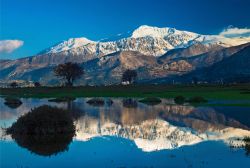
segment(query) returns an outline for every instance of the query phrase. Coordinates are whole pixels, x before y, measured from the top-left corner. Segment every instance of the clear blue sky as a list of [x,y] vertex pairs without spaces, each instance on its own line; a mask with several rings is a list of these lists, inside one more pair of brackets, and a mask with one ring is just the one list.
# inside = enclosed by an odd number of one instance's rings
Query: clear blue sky
[[218,33],[224,28],[230,25],[241,28],[250,27],[250,0],[0,0],[1,33],[0,40],[17,39],[24,41],[24,45],[18,49],[11,53],[0,54],[2,58],[8,58],[12,59],[32,55],[60,41],[73,37],[86,37],[92,40],[97,40],[114,35],[132,30],[143,24],[154,26],[163,27],[174,27],[183,30],[187,30],[204,34],[213,34]]

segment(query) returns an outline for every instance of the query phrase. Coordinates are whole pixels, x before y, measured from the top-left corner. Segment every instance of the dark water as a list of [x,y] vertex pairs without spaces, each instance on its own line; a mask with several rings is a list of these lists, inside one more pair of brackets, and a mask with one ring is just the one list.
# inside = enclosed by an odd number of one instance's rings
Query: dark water
[[[56,103],[50,102],[46,99],[21,99],[23,104],[16,108],[7,107],[4,103],[4,99],[0,98],[0,127],[8,127],[20,116],[27,112],[32,108],[40,106],[45,104],[72,110],[77,131],[75,136],[72,141],[64,141],[63,137],[58,137],[58,142],[54,143],[45,143],[41,138],[14,140],[9,136],[2,136],[0,143],[0,167],[40,168],[49,167],[240,167],[250,167],[250,156],[246,155],[247,151],[244,147],[234,148],[231,146],[242,145],[242,141],[237,140],[245,136],[250,136],[250,120],[249,115],[250,111],[250,107],[195,107],[188,105],[177,105],[171,100],[162,100],[162,103],[153,106],[144,104],[139,102],[135,99],[112,98],[113,103],[106,97],[104,105],[91,105],[85,102],[89,99],[79,98],[72,102],[60,103]],[[48,157],[43,153],[50,153]],[[59,148],[59,152],[54,152]]]

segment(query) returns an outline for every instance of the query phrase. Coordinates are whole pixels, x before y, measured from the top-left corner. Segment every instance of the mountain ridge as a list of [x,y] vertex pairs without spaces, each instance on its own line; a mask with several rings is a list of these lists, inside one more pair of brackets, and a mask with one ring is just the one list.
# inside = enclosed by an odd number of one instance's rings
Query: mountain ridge
[[[78,84],[88,84],[92,85],[101,84],[107,85],[120,83],[120,79],[123,71],[127,69],[134,69],[138,71],[138,81],[150,81],[163,78],[162,82],[167,78],[171,79],[180,76],[196,71],[202,70],[202,68],[211,66],[216,63],[220,62],[250,45],[250,42],[242,44],[241,40],[237,46],[225,46],[224,42],[215,40],[226,39],[230,39],[212,35],[205,36],[190,32],[177,30],[173,28],[161,28],[146,26],[141,26],[129,35],[132,37],[123,38],[116,41],[106,42],[97,42],[84,38],[72,38],[51,48],[53,50],[47,50],[48,53],[35,55],[30,57],[21,58],[16,60],[4,60],[0,61],[0,79],[1,83],[7,83],[13,80],[36,81],[40,81],[43,85],[60,84],[58,80],[53,74],[53,69],[56,65],[68,62],[72,62],[79,63],[86,71],[84,80],[80,80]],[[207,43],[210,40],[212,39],[212,43]],[[233,38],[231,43],[234,43]]]
[[[198,42],[205,44],[213,43],[224,47],[228,47],[242,44],[250,41],[250,39],[245,40],[241,38],[236,39],[234,38],[230,38],[217,35],[203,35],[187,31],[183,31],[168,27],[162,28],[155,27],[143,25],[133,31],[131,36],[120,38],[119,40],[102,42],[103,41],[93,41],[88,39],[84,37],[78,38],[71,38],[55,45],[46,50],[45,50],[39,54],[57,53],[63,51],[67,51],[71,49],[76,49],[79,47],[85,47],[85,49],[90,49],[93,53],[94,51],[93,47],[91,49],[86,45],[91,44],[96,44],[95,54],[97,55],[99,54],[98,50],[103,52],[105,55],[122,50],[133,50],[131,47],[127,49],[128,45],[134,41],[133,39],[138,39],[138,40],[150,37],[154,39],[153,41],[157,43],[166,43],[162,46],[163,50],[158,52],[150,53],[144,52],[143,50],[137,49],[135,50],[145,54],[150,54],[156,56],[160,56],[164,54],[169,50],[179,48],[187,47]],[[98,46],[106,47],[106,49],[100,47]]]

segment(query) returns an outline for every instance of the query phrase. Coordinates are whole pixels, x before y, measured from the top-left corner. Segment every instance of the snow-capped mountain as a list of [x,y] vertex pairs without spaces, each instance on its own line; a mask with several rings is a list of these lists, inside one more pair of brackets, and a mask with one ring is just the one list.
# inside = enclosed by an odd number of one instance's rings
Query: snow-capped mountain
[[175,126],[166,121],[159,119],[153,119],[144,121],[140,124],[128,125],[122,125],[110,122],[102,123],[101,125],[100,121],[90,117],[82,117],[75,122],[77,131],[75,139],[81,141],[87,141],[92,138],[104,136],[116,136],[125,138],[133,140],[138,147],[144,151],[149,152],[157,150],[169,149],[173,149],[178,148],[185,145],[191,145],[196,144],[203,141],[212,140],[222,140],[226,142],[226,143],[230,141],[235,140],[238,138],[242,138],[246,136],[250,136],[250,131],[237,128],[229,127],[212,131],[198,132],[188,127],[183,127]]
[[[137,107],[131,108],[124,107],[123,99],[112,99],[113,103],[112,106],[94,107],[86,103],[87,99],[79,99],[69,104],[67,103],[58,103],[48,102],[47,99],[42,99],[31,105],[31,100],[23,99],[23,105],[14,110],[10,109],[6,106],[2,106],[1,113],[2,121],[8,121],[1,126],[5,127],[11,125],[11,121],[15,121],[17,117],[27,113],[31,108],[46,104],[70,110],[76,110],[77,114],[78,114],[74,121],[76,128],[76,134],[73,140],[82,141],[88,141],[96,137],[113,136],[128,139],[134,142],[136,146],[144,151],[149,152],[157,150],[170,149],[175,149],[187,145],[193,145],[202,142],[212,140],[220,140],[234,146],[244,145],[240,139],[250,135],[249,123],[243,124],[244,120],[237,120],[218,111],[212,107],[194,107],[187,104],[185,105],[175,105],[173,100],[163,99],[161,104],[154,106],[149,106],[139,103]],[[0,137],[6,141],[12,141],[11,136],[6,136],[3,129],[0,128]],[[1,98],[0,100],[2,104],[5,100]],[[110,100],[108,97],[106,100]]]
[[95,42],[88,39],[84,37],[80,37],[82,38],[71,38],[68,40],[62,41],[64,42],[59,43],[52,47],[41,52],[40,53],[40,54],[47,53],[56,53],[69,50],[75,48],[80,47],[86,45],[90,43],[95,43]]
[[[182,31],[171,28],[161,28],[146,26],[142,26],[132,32],[128,32],[124,35],[119,35],[111,40],[92,41],[83,37],[81,38],[72,38],[47,49],[36,55],[15,60],[0,60],[0,85],[2,82],[4,86],[12,80],[33,81],[39,81],[45,85],[58,85],[59,80],[53,73],[54,66],[67,62],[75,62],[81,64],[85,70],[85,76],[83,81],[79,80],[77,84],[86,85],[84,84],[93,85],[102,84],[107,85],[120,83],[122,73],[126,68],[138,70],[138,81],[147,82],[154,82],[158,83],[160,78],[162,82],[171,82],[174,80],[170,76],[175,78],[179,75],[184,75],[198,69],[211,66],[230,57],[246,47],[250,48],[250,37],[230,38],[220,35],[203,35],[186,31]],[[249,70],[243,66],[239,66],[240,71],[244,79],[248,79],[249,74]],[[244,61],[238,56],[234,59],[238,59],[249,68],[248,57]],[[225,72],[227,78],[232,77],[232,73]],[[220,79],[225,78],[225,75],[219,77]]]
[[66,52],[70,54],[74,53],[79,55],[85,53],[82,51],[88,51],[95,56],[101,56],[113,53],[119,51],[137,51],[143,54],[147,55],[160,56],[164,54],[168,51],[172,49],[187,47],[192,45],[198,42],[204,44],[216,44],[221,46],[226,47],[234,46],[250,42],[250,38],[230,38],[222,36],[216,35],[203,35],[187,31],[183,31],[168,27],[164,28],[153,27],[144,25],[133,31],[131,36],[124,38],[124,36],[118,35],[122,38],[114,41],[92,41],[85,38],[72,38],[68,40],[58,44],[40,53],[40,54],[44,54]]
[[[240,122],[221,113],[210,107],[195,107],[186,105],[182,106],[178,105],[169,105],[173,101],[162,99],[162,104],[154,106],[153,107],[144,109],[142,103],[141,106],[142,110],[139,108],[124,108],[122,101],[118,99],[113,102],[112,107],[109,108],[109,112],[105,111],[105,107],[100,107],[99,112],[94,115],[90,112],[87,112],[83,115],[75,120],[76,131],[77,130],[75,139],[81,141],[87,141],[95,137],[110,136],[115,136],[125,138],[134,141],[138,148],[148,152],[157,150],[178,148],[185,145],[190,145],[209,140],[221,140],[227,142],[234,139],[250,136],[249,128]],[[89,106],[89,105],[84,106],[86,112]]]

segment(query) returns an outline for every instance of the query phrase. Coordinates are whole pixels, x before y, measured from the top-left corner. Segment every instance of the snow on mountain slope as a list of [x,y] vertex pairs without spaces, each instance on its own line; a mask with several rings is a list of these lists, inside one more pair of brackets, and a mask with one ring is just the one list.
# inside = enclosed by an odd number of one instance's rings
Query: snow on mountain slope
[[138,51],[143,54],[148,55],[158,56],[162,55],[168,51],[169,49],[173,49],[173,48],[168,42],[161,38],[155,38],[148,36],[147,37],[135,38],[124,38],[116,41],[104,42],[93,42],[93,41],[89,43],[77,43],[77,45],[71,45],[71,43],[67,41],[64,41],[64,42],[52,47],[49,49],[39,53],[40,55],[43,54],[60,53],[66,55],[64,54],[73,55],[84,55],[83,51],[91,51],[93,56],[93,58],[97,56],[102,56],[116,52],[121,51]]
[[183,127],[175,126],[166,121],[160,119],[156,119],[146,120],[139,124],[127,125],[128,124],[123,125],[112,123],[113,122],[100,123],[100,121],[90,117],[83,117],[76,121],[75,123],[77,131],[75,139],[81,141],[87,141],[94,137],[107,136],[116,136],[133,140],[137,146],[139,148],[147,152],[158,150],[169,149],[174,149],[186,145],[191,145],[196,144],[203,141],[212,140],[222,140],[227,143],[232,140],[236,137],[241,138],[246,136],[250,136],[250,131],[237,128],[230,127],[222,129],[219,129],[213,132],[207,131],[200,133],[188,127]]
[[167,41],[175,48],[187,47],[197,42],[200,42],[204,44],[211,44],[209,43],[216,44],[220,44],[221,46],[228,47],[243,44],[249,42],[250,42],[250,38],[229,38],[224,36],[218,35],[203,35],[187,31],[183,31],[177,30],[174,28],[168,28],[170,27],[162,28],[154,27],[143,25],[145,26],[141,26],[133,32],[132,37],[135,38],[150,36],[156,38],[162,38]]
[[85,54],[80,51],[91,51],[93,57],[107,55],[119,51],[137,51],[143,54],[147,55],[160,56],[172,49],[180,48],[184,48],[190,46],[199,42],[203,44],[216,44],[220,45],[224,47],[228,47],[242,44],[250,42],[250,38],[230,38],[222,36],[216,35],[203,35],[187,31],[182,31],[167,27],[163,28],[153,27],[144,25],[140,27],[133,31],[131,36],[120,36],[120,39],[113,41],[104,41],[102,40],[97,42],[89,40],[85,38],[72,38],[68,40],[58,44],[45,51],[40,53],[41,54],[56,53],[68,51],[66,54],[83,55]]
[[167,28],[169,27],[164,28],[152,27],[144,25],[145,26],[141,26],[133,32],[132,37],[133,38],[139,38],[149,36],[155,38],[161,38],[168,42],[171,46],[172,48],[181,47],[186,45],[197,38],[201,36],[200,35],[192,32],[185,31],[181,31],[177,30],[174,28]]
[[239,45],[244,44],[250,42],[250,38],[230,38],[218,35],[207,35],[205,36],[203,35],[201,36],[195,40],[201,42],[204,44],[216,44],[220,45],[224,47],[230,47]]
[[69,50],[75,48],[80,47],[86,45],[90,43],[97,43],[95,42],[90,40],[84,37],[80,37],[82,38],[71,38],[68,40],[66,40],[58,44],[57,44],[46,50],[41,52],[40,54],[47,53],[56,53]]

